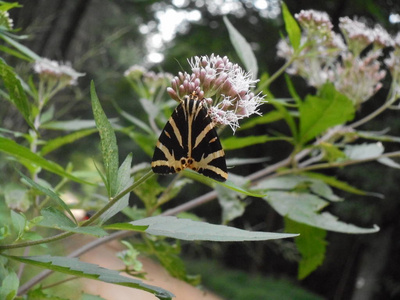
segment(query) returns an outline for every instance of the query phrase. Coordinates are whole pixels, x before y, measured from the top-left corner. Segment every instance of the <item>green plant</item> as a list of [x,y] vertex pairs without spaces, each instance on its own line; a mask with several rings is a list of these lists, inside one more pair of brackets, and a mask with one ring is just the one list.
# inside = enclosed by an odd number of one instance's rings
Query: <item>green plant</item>
[[[399,138],[380,133],[360,131],[359,127],[394,105],[399,98],[400,72],[400,35],[393,39],[381,28],[369,29],[345,17],[340,24],[346,43],[333,30],[327,15],[311,11],[302,12],[296,16],[304,33],[286,7],[282,6],[288,37],[278,44],[278,54],[287,60],[275,74],[262,76],[256,91],[252,91],[257,81],[251,75],[257,73],[257,62],[250,46],[228,20],[224,19],[234,46],[247,69],[254,73],[247,73],[227,58],[216,55],[195,57],[190,61],[191,73],[181,73],[176,77],[163,73],[155,73],[136,66],[129,69],[125,74],[148,117],[144,120],[117,107],[121,117],[132,124],[133,128],[123,128],[106,117],[92,81],[90,92],[94,120],[58,121],[52,103],[60,91],[76,82],[82,74],[65,65],[39,57],[18,42],[6,13],[18,4],[0,3],[4,23],[0,26],[0,36],[7,44],[0,51],[35,64],[36,77],[30,76],[25,80],[4,60],[0,60],[0,75],[3,82],[2,97],[15,105],[30,129],[24,132],[0,128],[0,150],[7,162],[8,181],[2,182],[0,233],[0,278],[2,282],[1,297],[8,299],[45,292],[45,288],[31,289],[54,271],[78,277],[85,277],[141,289],[152,293],[162,300],[173,296],[169,291],[143,283],[140,279],[122,276],[118,272],[78,261],[75,257],[113,239],[135,237],[123,258],[128,273],[141,277],[141,270],[136,258],[138,252],[154,256],[174,276],[194,284],[198,283],[198,279],[187,275],[184,265],[179,257],[179,243],[172,243],[165,237],[184,240],[233,241],[255,241],[293,237],[297,234],[247,231],[223,225],[216,225],[201,221],[172,217],[217,198],[222,205],[224,225],[245,212],[244,196],[258,197],[269,203],[284,219],[286,232],[300,233],[295,242],[302,256],[298,276],[303,279],[324,261],[327,230],[353,234],[374,233],[379,227],[363,228],[342,222],[328,212],[321,211],[331,203],[342,200],[333,192],[332,187],[360,195],[370,194],[336,178],[316,171],[374,161],[398,168],[398,164],[391,158],[400,156],[399,152],[384,153],[383,142],[399,142]],[[132,168],[132,154],[128,155],[120,166],[115,131],[123,132],[151,157],[159,132],[177,103],[168,99],[166,91],[172,99],[178,100],[194,91],[203,96],[213,123],[247,133],[257,125],[282,120],[290,130],[291,136],[281,134],[238,137],[234,136],[220,140],[226,151],[268,142],[285,141],[293,150],[289,157],[245,177],[238,176],[230,172],[228,182],[220,183],[188,170],[178,173],[165,187],[150,170],[149,160]],[[71,163],[64,167],[48,158],[50,152],[96,133],[100,133],[100,146],[103,164],[95,161],[97,172],[81,172]],[[28,256],[29,251],[41,252],[35,246],[56,242],[75,234],[81,234],[102,237],[69,254]],[[287,87],[293,98],[289,100],[274,97],[269,89],[274,80],[285,72],[302,76],[317,92],[302,99],[297,93],[290,77],[286,75]],[[96,212],[88,220],[77,220],[70,207],[85,208],[85,203],[68,204],[62,192],[68,191],[72,181],[89,190],[90,205]],[[391,72],[391,88],[385,102],[372,113],[355,120],[357,111],[381,86],[385,65]],[[194,181],[210,186],[214,190],[163,212],[163,205],[171,200],[187,185]],[[19,286],[21,275],[27,265],[48,269]],[[71,132],[52,139],[45,137],[45,128]],[[131,191],[140,199],[143,208],[127,206]],[[380,62],[381,50],[389,45],[394,48],[387,60]],[[261,159],[247,158],[227,162],[236,165],[257,162]],[[259,108],[265,99],[273,109],[262,116]],[[129,222],[114,222],[114,216],[122,211]],[[107,199],[94,199],[95,192],[107,193]],[[358,138],[375,141],[371,143],[355,144]],[[373,48],[364,56],[359,55],[371,43]],[[260,115],[245,121],[239,126],[239,121],[253,114]],[[49,174],[58,175],[57,179],[45,180]],[[14,263],[21,263],[17,274]]]

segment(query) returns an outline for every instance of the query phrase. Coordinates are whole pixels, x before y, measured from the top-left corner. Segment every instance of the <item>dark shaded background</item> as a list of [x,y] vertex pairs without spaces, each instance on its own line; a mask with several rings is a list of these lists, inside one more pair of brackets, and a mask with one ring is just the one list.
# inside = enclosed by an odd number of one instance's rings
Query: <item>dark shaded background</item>
[[[78,0],[30,1],[19,1],[24,7],[10,11],[16,27],[30,37],[23,43],[39,55],[55,60],[70,61],[76,70],[87,73],[85,77],[79,80],[79,86],[60,95],[55,105],[65,109],[56,112],[59,119],[92,118],[88,90],[90,80],[94,80],[109,117],[117,116],[110,100],[116,100],[120,106],[133,114],[138,114],[142,112],[122,74],[130,65],[143,63],[145,37],[137,31],[140,24],[157,21],[151,8],[157,1],[122,1]],[[333,210],[343,221],[369,227],[377,223],[382,229],[377,235],[349,235],[333,233],[328,234],[329,245],[325,263],[317,271],[301,282],[302,286],[328,299],[400,299],[400,240],[397,233],[400,229],[400,208],[398,196],[400,172],[374,163],[350,167],[336,173],[340,178],[359,188],[384,194],[386,199],[340,194],[348,200],[334,206]],[[198,22],[190,24],[187,30],[165,46],[165,60],[160,64],[154,66],[154,70],[164,70],[174,74],[187,66],[186,57],[215,53],[228,56],[233,60],[238,61],[221,16],[211,14],[205,6],[196,8],[202,12],[202,19]],[[285,255],[285,245],[265,243],[221,244],[216,252],[205,248],[205,254],[221,261],[228,267],[244,270],[251,273],[296,278],[296,262],[288,260],[290,255]],[[358,16],[371,25],[379,23],[393,34],[400,30],[400,24],[389,24],[388,19],[390,13],[400,13],[400,1],[345,0],[335,1],[285,1],[293,14],[303,9],[325,10],[331,17],[332,22],[336,27],[340,16]],[[266,72],[273,73],[283,63],[276,58],[276,43],[284,30],[281,18],[265,19],[250,5],[243,16],[228,15],[229,19],[254,47],[259,64],[260,74]],[[252,226],[264,230],[273,231],[282,227],[282,220],[263,201],[252,199],[244,216],[233,221],[236,226]],[[254,157],[267,156],[274,162],[286,157],[290,150],[285,143],[276,143],[247,149]],[[390,135],[400,135],[400,119],[397,111],[385,113],[382,117],[363,127],[363,129],[380,130],[390,127]],[[92,155],[98,142],[94,138],[54,153],[58,159],[69,160],[69,153],[76,151]],[[9,127],[23,131],[24,123],[19,121],[16,113],[2,101],[0,117]],[[121,157],[125,157],[128,152],[135,151],[134,163],[151,160],[129,141],[120,141]],[[387,90],[382,90],[359,111],[359,116],[364,115],[378,107],[385,97]],[[220,220],[220,210],[216,202],[196,210],[199,215],[206,215],[210,219]],[[277,97],[288,97],[283,79],[278,79],[270,89]],[[283,124],[278,122],[266,127],[258,126],[253,134],[262,134],[275,129],[284,132]],[[294,79],[299,95],[305,95],[309,90],[302,79]],[[262,166],[253,166],[240,169],[243,174],[249,174]],[[398,149],[398,144],[387,145],[387,151]],[[188,7],[179,9],[195,8],[194,2],[189,1]],[[169,5],[171,1],[162,1],[163,5]],[[188,245],[186,252],[193,253]],[[174,205],[184,200],[177,199]],[[23,71],[26,66],[18,67]],[[238,152],[234,156],[245,154]]]

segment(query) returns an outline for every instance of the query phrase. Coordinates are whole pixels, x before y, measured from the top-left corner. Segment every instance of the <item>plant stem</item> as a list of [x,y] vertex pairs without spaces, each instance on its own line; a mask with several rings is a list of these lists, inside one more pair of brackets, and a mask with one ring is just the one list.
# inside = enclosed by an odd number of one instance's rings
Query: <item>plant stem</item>
[[294,54],[287,62],[283,65],[270,77],[264,82],[257,87],[256,93],[260,92],[265,88],[269,87],[269,85],[287,69],[293,62],[297,57],[298,56]]

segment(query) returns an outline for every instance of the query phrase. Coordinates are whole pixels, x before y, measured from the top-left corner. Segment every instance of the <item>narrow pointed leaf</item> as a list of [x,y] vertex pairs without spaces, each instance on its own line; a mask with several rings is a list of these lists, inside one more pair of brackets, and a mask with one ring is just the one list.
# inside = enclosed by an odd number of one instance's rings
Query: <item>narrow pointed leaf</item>
[[87,136],[96,132],[97,132],[97,129],[86,129],[88,130],[83,130],[79,131],[48,141],[41,150],[40,152],[43,156],[67,144],[69,144],[77,140]]
[[3,81],[4,85],[7,90],[9,94],[9,100],[15,105],[22,115],[27,123],[31,128],[35,129],[34,125],[30,119],[30,105],[27,97],[19,79],[17,77],[13,69],[5,63],[3,59],[0,58],[0,75]]
[[273,137],[265,135],[260,135],[258,136],[248,136],[242,137],[234,136],[221,140],[221,143],[224,150],[230,150],[239,149],[250,146],[258,144],[263,144],[267,142],[281,140],[286,140],[289,138],[283,137]]
[[25,46],[16,41],[9,37],[3,34],[1,34],[0,37],[1,38],[14,47],[22,53],[27,56],[33,60],[39,60],[42,58]]
[[96,125],[95,120],[87,120],[73,119],[75,120],[59,121],[51,121],[44,124],[43,123],[41,127],[45,129],[55,130],[74,131],[97,128],[96,127]]
[[160,299],[170,299],[175,296],[168,291],[158,287],[147,284],[137,279],[120,275],[117,271],[106,269],[97,265],[80,261],[79,259],[75,258],[60,257],[47,255],[39,256],[13,256],[3,255],[8,258],[17,261],[28,264],[75,276],[87,278],[123,286],[134,288],[146,291],[153,294]]
[[362,190],[359,189],[350,185],[349,184],[334,177],[325,175],[320,173],[308,172],[306,172],[302,174],[304,174],[310,177],[322,180],[331,186],[344,191],[355,194],[360,195],[367,195],[374,196],[382,199],[382,195],[377,193],[369,192]]
[[321,209],[327,206],[328,202],[312,194],[291,192],[280,192],[270,191],[265,199],[280,215],[291,219],[295,221],[326,230],[351,234],[361,234],[374,233],[380,230],[376,224],[371,228],[363,228],[350,224],[339,221],[337,217],[327,212],[320,213]]
[[104,225],[103,228],[107,230],[125,230],[141,232],[145,232],[145,230],[149,227],[146,225],[136,225],[136,226],[129,223],[113,223],[115,224]]
[[268,157],[261,157],[259,158],[230,158],[226,160],[226,163],[228,167],[236,166],[239,165],[243,165],[256,164],[268,161],[271,159]]
[[253,118],[251,118],[247,121],[242,123],[238,129],[238,131],[239,131],[247,129],[252,128],[257,125],[271,123],[282,119],[283,115],[278,111],[274,110],[274,111],[269,112],[261,116],[257,116]]
[[258,66],[256,58],[252,50],[251,46],[235,27],[231,24],[227,17],[224,16],[223,19],[226,26],[228,30],[231,42],[235,49],[239,57],[245,66],[246,70],[252,73],[253,79],[257,77],[258,70]]
[[287,6],[283,1],[282,4],[282,10],[283,18],[285,23],[285,27],[287,32],[292,46],[295,50],[299,48],[300,44],[301,36],[301,31],[299,26],[296,20],[294,19]]
[[164,236],[178,239],[187,240],[223,241],[257,241],[274,239],[289,238],[297,236],[296,234],[286,234],[266,232],[248,231],[232,227],[221,225],[217,225],[204,222],[193,221],[189,219],[180,219],[170,216],[158,216],[156,217],[151,217],[131,222],[129,223],[133,225],[150,226],[146,229],[146,233],[154,235]]
[[108,193],[110,197],[115,196],[117,191],[118,161],[118,150],[116,138],[115,133],[101,106],[95,90],[95,86],[93,82],[91,84],[91,96],[93,113],[96,124],[99,131],[101,143],[101,148],[103,159],[104,164],[106,172],[106,178],[107,180],[106,185]]
[[22,161],[29,163],[29,164],[38,166],[62,177],[66,177],[67,178],[80,183],[89,184],[93,184],[88,182],[74,176],[65,171],[61,166],[51,161],[47,160],[40,156],[34,153],[29,149],[18,144],[12,140],[0,137],[0,151],[1,151]]
[[400,169],[400,164],[391,159],[392,158],[386,157],[381,157],[383,158],[379,158],[377,161],[380,163],[393,168]]

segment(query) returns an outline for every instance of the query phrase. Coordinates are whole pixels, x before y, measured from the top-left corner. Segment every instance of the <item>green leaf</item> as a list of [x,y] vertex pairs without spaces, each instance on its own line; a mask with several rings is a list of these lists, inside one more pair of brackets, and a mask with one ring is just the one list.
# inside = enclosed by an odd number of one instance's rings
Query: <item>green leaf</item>
[[129,223],[112,223],[114,224],[104,225],[103,227],[104,229],[109,230],[125,230],[141,232],[145,232],[145,230],[149,227],[147,226],[136,226]]
[[16,241],[17,240],[21,239],[24,234],[26,222],[27,222],[26,217],[21,213],[14,212],[13,210],[10,211],[11,215],[11,219],[12,225],[16,231],[17,235]]
[[96,132],[97,132],[97,129],[86,129],[88,130],[83,130],[79,131],[60,137],[54,139],[47,142],[44,146],[40,151],[40,154],[43,156],[67,144],[69,144],[77,140],[87,136]]
[[269,191],[267,197],[264,198],[281,216],[286,217],[297,222],[305,224],[326,230],[351,234],[361,234],[374,233],[380,230],[376,224],[373,228],[363,228],[350,224],[339,221],[338,218],[327,212],[320,213],[321,209],[325,207],[328,203],[317,196],[305,193],[287,192]]
[[5,86],[9,94],[9,100],[15,105],[22,115],[27,123],[31,128],[35,129],[34,125],[30,119],[30,113],[31,115],[30,106],[27,97],[19,79],[17,77],[14,70],[4,62],[4,60],[0,58],[0,75],[2,78]]
[[379,143],[365,143],[357,145],[346,145],[344,151],[345,154],[348,159],[353,160],[357,160],[368,159],[380,156],[384,151],[384,147],[383,147],[382,143],[378,142]]
[[119,165],[118,160],[118,150],[116,138],[115,133],[109,121],[102,108],[96,93],[95,88],[94,82],[92,80],[91,85],[91,96],[93,113],[96,124],[99,131],[101,142],[101,148],[103,159],[104,164],[106,172],[106,176],[107,182],[105,182],[109,197],[115,196],[117,192],[118,168]]
[[360,137],[366,139],[370,139],[385,142],[395,142],[399,143],[400,141],[400,137],[395,136],[385,135],[379,132],[361,131],[357,131],[356,134]]
[[234,136],[224,139],[221,140],[221,143],[224,150],[230,150],[239,149],[253,145],[267,143],[265,142],[280,140],[287,140],[287,138],[281,137],[271,137],[266,135],[262,135],[260,136],[252,136],[240,137]]
[[230,158],[226,160],[226,163],[228,167],[232,167],[240,165],[243,165],[256,164],[268,161],[271,158],[265,157],[262,157],[258,158]]
[[23,186],[14,183],[10,183],[3,186],[3,189],[5,202],[10,209],[18,211],[25,212],[30,208],[31,204],[30,197],[29,197],[27,188]]
[[30,58],[19,52],[15,50],[5,46],[0,46],[0,51],[3,52],[7,53],[20,59],[25,60],[30,62],[31,60]]
[[300,45],[301,35],[301,31],[299,26],[296,20],[294,19],[287,6],[283,1],[282,3],[282,11],[283,17],[285,24],[285,28],[288,34],[289,38],[289,39],[294,50],[298,49]]
[[230,22],[228,18],[225,15],[223,18],[226,28],[227,27],[232,45],[233,45],[239,57],[243,63],[247,71],[252,73],[253,79],[257,77],[258,70],[258,66],[256,58],[252,50],[251,46],[241,34],[236,29]]
[[323,263],[325,256],[327,243],[326,240],[326,231],[318,228],[299,223],[285,217],[285,231],[292,232],[299,232],[300,235],[295,240],[296,245],[302,257],[299,263],[298,275],[298,279],[303,279],[311,273],[319,266]]
[[392,168],[400,169],[400,164],[391,159],[392,158],[387,157],[383,157],[376,160],[378,161],[378,162],[384,165],[388,166]]
[[74,222],[77,223],[77,222],[74,216],[70,210],[67,204],[53,191],[47,188],[42,186],[36,182],[35,182],[28,177],[24,175],[24,174],[17,170],[21,177],[32,187],[40,191],[52,199],[66,211],[71,217]]
[[143,267],[143,266],[142,262],[138,260],[138,255],[139,257],[140,253],[137,249],[134,248],[132,244],[126,241],[122,240],[121,242],[127,249],[118,252],[117,255],[118,258],[121,259],[125,266],[130,268],[137,272],[142,271]]
[[284,75],[286,84],[288,88],[289,92],[291,96],[295,101],[297,105],[300,105],[301,103],[301,99],[296,90],[295,91],[295,87],[291,79],[286,72]]
[[[75,120],[63,121],[51,121],[44,124],[42,124],[41,128],[53,130],[75,131],[96,128],[96,125],[95,120],[85,120],[73,119]],[[117,119],[113,119],[109,121],[111,122],[116,120]]]
[[298,175],[287,175],[268,179],[260,181],[257,185],[252,188],[259,190],[265,191],[276,190],[283,190],[301,192],[307,191],[320,196],[328,200],[333,201],[338,201],[343,200],[335,195],[329,185],[328,185],[323,181],[319,179],[313,178],[308,177],[310,176]]
[[238,131],[247,129],[252,128],[257,125],[271,123],[282,119],[284,117],[283,116],[279,111],[273,110],[261,116],[258,116],[251,118],[247,121],[242,123],[238,129]]
[[150,226],[145,232],[152,235],[164,236],[178,239],[187,240],[223,241],[256,241],[286,238],[295,237],[297,234],[286,234],[265,232],[249,231],[221,225],[217,225],[204,222],[193,221],[188,219],[180,219],[170,216],[155,216],[131,222],[129,223],[133,225]]
[[20,262],[48,269],[75,276],[82,277],[119,285],[143,290],[153,294],[160,299],[170,299],[175,296],[166,290],[158,287],[146,284],[139,280],[124,276],[119,275],[119,272],[103,268],[97,265],[83,262],[78,259],[74,258],[61,257],[45,255],[43,256],[10,256],[2,254],[6,257]]
[[347,121],[353,119],[355,111],[351,100],[344,95],[336,91],[333,85],[328,83],[322,87],[317,96],[308,95],[303,103],[299,106],[300,118],[300,142],[304,144],[305,143],[319,135],[329,128],[336,125],[343,124]]
[[235,192],[229,189],[223,187],[218,184],[215,188],[218,195],[218,201],[222,209],[222,224],[226,224],[232,220],[243,215],[246,205],[243,201],[244,195]]
[[140,133],[140,132],[133,131],[129,133],[129,134],[140,147],[145,153],[151,157],[153,154],[155,145],[156,145],[157,140],[153,133],[152,135]]
[[72,232],[91,235],[98,237],[102,237],[108,235],[108,233],[99,227],[94,226],[90,226],[80,227],[73,222],[64,214],[60,211],[54,208],[50,207],[41,210],[41,214],[44,218],[40,221],[39,226],[57,229],[64,231]]
[[319,143],[318,147],[322,147],[321,148],[324,154],[324,159],[325,159],[330,162],[335,162],[342,159],[345,159],[346,157],[345,153],[341,150],[340,150],[338,146],[335,145],[330,143],[322,142],[323,143]]
[[365,191],[361,190],[350,185],[349,184],[334,177],[325,175],[320,173],[308,172],[306,172],[302,173],[312,178],[319,179],[323,181],[331,186],[344,191],[355,194],[360,195],[368,195],[375,196],[381,198],[379,194]]
[[17,274],[13,271],[11,270],[10,269],[4,277],[0,286],[0,299],[9,300],[13,300],[17,295],[19,284],[19,280]]
[[131,115],[117,107],[118,112],[122,115],[121,116],[136,126],[140,128],[146,132],[151,135],[154,135],[154,131],[144,122],[132,115]]
[[[132,162],[132,152],[126,158],[118,170],[117,185],[116,195],[121,192],[133,184],[133,179],[130,175],[131,166]],[[128,206],[130,193],[129,193],[120,199],[111,207],[103,214],[100,217],[100,223],[102,224],[108,220],[123,209]]]
[[29,149],[20,145],[13,141],[5,138],[0,137],[0,151],[8,154],[16,158],[22,162],[28,163],[30,165],[35,165],[42,168],[47,170],[62,177],[65,177],[74,181],[81,183],[93,185],[91,183],[83,180],[72,175],[68,173],[59,165],[51,161],[47,160],[40,156],[34,153]]
[[[141,184],[136,188],[133,191],[140,199],[144,204],[146,209],[149,210],[153,209],[157,203],[159,193],[160,194],[166,189],[160,185],[157,180],[157,176],[153,176]],[[137,180],[143,176],[145,172],[138,172],[135,176],[135,180]]]
[[42,58],[25,46],[16,41],[4,34],[0,34],[0,38],[1,38],[14,47],[26,56],[32,59],[33,60],[39,60]]

